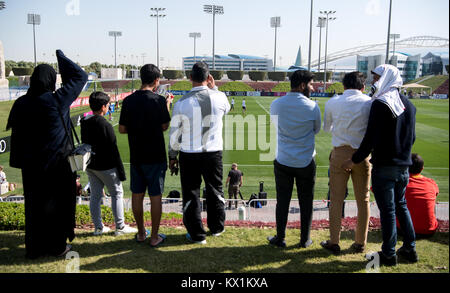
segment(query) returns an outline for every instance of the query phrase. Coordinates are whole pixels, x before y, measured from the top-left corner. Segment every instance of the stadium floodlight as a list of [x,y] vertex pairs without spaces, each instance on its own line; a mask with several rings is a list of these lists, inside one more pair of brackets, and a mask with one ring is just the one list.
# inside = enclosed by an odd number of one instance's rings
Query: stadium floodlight
[[122,32],[120,31],[109,31],[109,36],[114,37],[114,50],[115,54],[114,52],[115,64],[115,68],[117,68],[117,56],[116,43],[116,39],[117,37],[121,37],[122,36]]
[[395,40],[399,38],[400,38],[400,34],[390,34],[390,39],[394,39],[393,50],[393,55],[395,55]]
[[389,53],[390,35],[391,17],[392,4],[392,0],[390,0],[389,12],[388,23],[387,41],[386,54],[385,64],[388,64],[389,60]]
[[[336,13],[336,11],[331,11],[320,11],[320,14],[322,14],[326,15],[325,19],[326,27],[326,32],[325,51],[324,70],[324,93],[326,89],[326,84],[327,78],[326,79],[327,60],[327,49],[328,31],[328,22],[336,19],[335,17],[331,17],[328,15],[332,15]],[[320,60],[319,61],[320,63]]]
[[194,40],[194,63],[196,63],[196,38],[200,38],[201,37],[201,33],[197,32],[191,32],[190,34],[189,32],[189,37],[193,38]]
[[310,28],[309,41],[309,45],[308,62],[308,71],[312,70],[311,69],[311,58],[312,40],[312,28],[313,10],[313,0],[311,0],[310,17]]
[[27,24],[32,24],[33,26],[33,31],[34,49],[34,59],[35,67],[37,66],[36,53],[36,45],[35,30],[35,26],[41,24],[41,18],[39,14],[28,14],[28,19]]
[[165,11],[166,8],[156,7],[152,7],[154,8],[150,8],[150,10],[157,14],[151,14],[150,17],[155,18],[156,18],[157,28],[157,66],[159,69],[159,60],[160,62],[159,53],[159,18],[162,18],[167,16],[164,14],[160,14],[161,11]]
[[218,14],[224,14],[224,11],[223,6],[213,5],[204,5],[204,12],[208,14],[212,14],[213,16],[213,46],[212,61],[212,65],[214,71],[215,69],[215,15]]
[[277,32],[277,28],[280,27],[281,27],[281,17],[277,16],[278,17],[271,17],[270,20],[271,27],[275,29],[275,37],[274,54],[274,64],[273,71],[276,71],[276,50]]
[[6,8],[6,5],[4,1],[0,1],[0,10],[2,10]]
[[323,27],[325,27],[325,17],[318,17],[318,22],[317,27],[319,27],[319,49],[318,66],[318,72],[320,72],[320,66],[321,48],[321,32]]

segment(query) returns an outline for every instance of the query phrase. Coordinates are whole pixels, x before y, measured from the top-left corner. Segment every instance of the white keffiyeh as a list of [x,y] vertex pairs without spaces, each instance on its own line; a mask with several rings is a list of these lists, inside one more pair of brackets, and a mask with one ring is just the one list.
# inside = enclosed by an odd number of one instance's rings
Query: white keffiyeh
[[380,79],[373,85],[377,88],[373,96],[373,99],[377,99],[386,104],[391,110],[395,117],[397,117],[403,113],[405,109],[404,105],[400,98],[399,91],[400,87],[403,85],[403,81],[401,77],[400,72],[395,66],[387,64],[383,64],[375,68],[372,72],[380,76]]

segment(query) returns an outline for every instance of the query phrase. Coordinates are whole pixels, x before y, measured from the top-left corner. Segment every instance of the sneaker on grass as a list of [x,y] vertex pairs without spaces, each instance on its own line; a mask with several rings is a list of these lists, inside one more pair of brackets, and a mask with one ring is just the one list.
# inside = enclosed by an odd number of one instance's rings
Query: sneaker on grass
[[186,234],[186,239],[192,243],[195,244],[207,244],[207,243],[206,239],[200,241],[196,241],[192,239],[189,233]]
[[135,228],[131,227],[127,225],[125,225],[120,229],[116,229],[115,234],[117,236],[127,234],[136,233],[139,231]]
[[106,226],[103,226],[103,229],[96,228],[93,234],[94,235],[96,236],[101,235],[105,233],[108,233],[112,230],[108,227]]

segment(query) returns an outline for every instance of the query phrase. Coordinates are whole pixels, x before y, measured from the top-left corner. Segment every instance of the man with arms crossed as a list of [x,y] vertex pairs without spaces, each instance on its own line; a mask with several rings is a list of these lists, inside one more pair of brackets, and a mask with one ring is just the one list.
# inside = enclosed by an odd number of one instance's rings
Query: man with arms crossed
[[277,145],[276,158],[274,162],[274,169],[277,199],[276,212],[277,235],[268,238],[270,244],[280,247],[286,247],[285,239],[285,233],[293,187],[295,178],[299,200],[301,219],[301,227],[300,246],[305,248],[311,245],[310,233],[313,209],[313,203],[316,168],[315,159],[315,136],[321,129],[321,116],[319,106],[309,98],[310,94],[314,89],[312,85],[313,75],[309,71],[296,70],[291,77],[291,92],[271,103],[270,113],[272,120],[278,119]]

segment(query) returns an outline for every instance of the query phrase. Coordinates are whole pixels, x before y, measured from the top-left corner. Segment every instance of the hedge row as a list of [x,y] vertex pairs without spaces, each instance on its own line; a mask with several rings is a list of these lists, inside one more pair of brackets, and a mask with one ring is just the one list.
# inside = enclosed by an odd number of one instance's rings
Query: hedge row
[[226,83],[219,87],[219,90],[222,91],[255,91],[253,88],[243,82],[235,81],[231,82]]
[[12,68],[12,70],[15,76],[21,76],[32,75],[34,68],[28,68],[14,67],[16,68]]
[[[4,202],[0,202],[0,230],[25,230],[25,213],[24,204]],[[76,225],[83,225],[92,223],[90,213],[89,205],[76,205]],[[111,208],[105,206],[101,206],[102,216],[102,221],[106,224],[114,224],[114,217]],[[162,220],[169,219],[182,219],[182,215],[175,213],[163,213],[161,218]],[[124,211],[124,219],[126,223],[135,223],[132,211],[128,211]],[[151,215],[148,211],[144,213],[144,221],[151,221]]]

